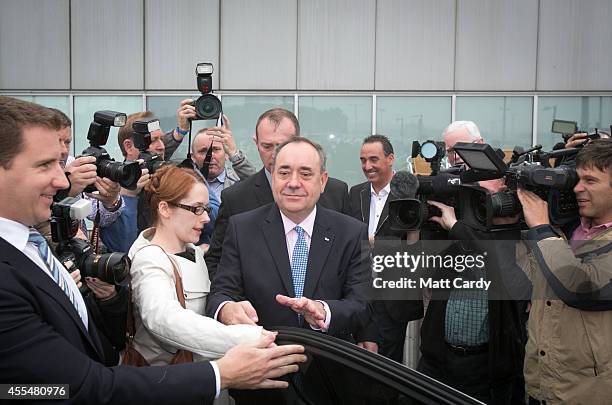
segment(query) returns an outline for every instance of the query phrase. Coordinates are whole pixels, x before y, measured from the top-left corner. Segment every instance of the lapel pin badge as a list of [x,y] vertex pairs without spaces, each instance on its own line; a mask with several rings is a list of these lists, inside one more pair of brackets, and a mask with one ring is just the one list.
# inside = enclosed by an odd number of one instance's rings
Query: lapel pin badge
[[327,243],[328,242],[331,240],[327,237],[324,237],[324,239]]

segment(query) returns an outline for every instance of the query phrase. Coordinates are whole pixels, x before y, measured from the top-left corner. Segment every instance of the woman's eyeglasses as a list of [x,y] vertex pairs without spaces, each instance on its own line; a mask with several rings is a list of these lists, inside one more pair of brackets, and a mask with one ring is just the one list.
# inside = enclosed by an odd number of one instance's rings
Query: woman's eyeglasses
[[168,204],[173,206],[187,210],[199,216],[203,214],[205,211],[208,215],[209,214],[211,213],[212,209],[210,206],[206,205],[202,205],[192,206],[184,204],[178,203],[168,202]]

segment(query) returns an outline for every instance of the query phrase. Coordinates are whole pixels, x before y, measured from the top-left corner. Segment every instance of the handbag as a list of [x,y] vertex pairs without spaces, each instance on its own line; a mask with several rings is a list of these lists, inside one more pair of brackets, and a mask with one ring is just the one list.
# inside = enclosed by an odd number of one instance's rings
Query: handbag
[[[134,348],[135,323],[133,311],[132,296],[131,281],[129,285],[126,334],[126,345],[123,353],[122,364],[138,367],[150,366],[141,354]],[[172,258],[168,256],[173,268],[175,280],[175,285],[177,297],[182,307],[186,309],[185,296],[182,283],[182,279]],[[169,364],[180,364],[193,362],[193,353],[187,350],[179,349],[172,358]]]

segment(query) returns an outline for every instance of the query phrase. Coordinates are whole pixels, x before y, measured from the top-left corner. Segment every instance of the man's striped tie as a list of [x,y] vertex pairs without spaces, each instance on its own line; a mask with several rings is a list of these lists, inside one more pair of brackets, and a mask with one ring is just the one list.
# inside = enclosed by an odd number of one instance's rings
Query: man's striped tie
[[[80,310],[80,306],[83,301],[78,300],[74,295],[73,291],[68,284],[69,282],[73,283],[74,282],[66,271],[62,271],[60,266],[64,267],[52,253],[46,240],[36,229],[30,229],[28,240],[36,246],[39,254],[52,275],[53,279],[67,296],[81,317],[82,311]],[[85,319],[83,319],[84,324],[87,325]]]

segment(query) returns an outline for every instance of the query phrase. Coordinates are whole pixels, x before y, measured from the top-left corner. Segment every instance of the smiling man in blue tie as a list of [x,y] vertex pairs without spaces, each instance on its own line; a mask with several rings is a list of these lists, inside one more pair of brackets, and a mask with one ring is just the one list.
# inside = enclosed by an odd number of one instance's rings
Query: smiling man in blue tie
[[367,240],[367,226],[348,216],[324,208],[317,204],[327,180],[324,152],[320,146],[305,138],[296,137],[278,146],[272,168],[273,203],[231,218],[223,247],[223,254],[211,288],[211,296],[208,302],[208,314],[227,324],[259,324],[265,327],[296,326],[322,331],[352,341],[352,334],[368,320],[369,308],[365,296],[365,288],[370,279],[369,256],[362,251],[361,241]]

